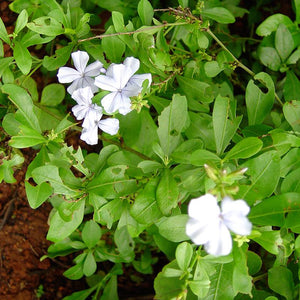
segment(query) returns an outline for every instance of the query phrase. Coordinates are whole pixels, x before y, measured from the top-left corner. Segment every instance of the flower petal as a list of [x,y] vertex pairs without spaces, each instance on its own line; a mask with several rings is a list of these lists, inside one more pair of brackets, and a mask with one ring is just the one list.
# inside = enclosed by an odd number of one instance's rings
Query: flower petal
[[106,118],[108,119],[104,119],[100,121],[99,120],[98,126],[101,130],[111,135],[116,135],[119,129],[119,120],[114,118]]
[[206,194],[202,196],[191,200],[188,207],[188,215],[192,218],[196,219],[203,224],[214,222],[219,218],[220,213],[220,209],[217,203],[217,198],[210,194]]
[[132,74],[129,72],[123,64],[111,64],[108,68],[106,74],[106,76],[112,77],[115,83],[114,86],[117,90],[119,90],[123,89],[125,85],[126,85]]
[[94,145],[98,143],[98,127],[96,126],[88,128],[83,128],[80,138],[88,144],[90,145]]
[[78,105],[81,105],[89,107],[92,102],[92,100],[91,100],[93,97],[94,96],[90,87],[88,86],[89,87],[80,88],[74,91],[72,95],[72,98],[76,101]]
[[99,75],[101,72],[101,68],[102,70],[103,65],[100,61],[96,60],[96,61],[92,63],[85,68],[85,76],[94,76],[92,77]]
[[87,129],[90,128],[97,126],[98,123],[102,117],[102,108],[99,106],[95,104],[93,104],[93,106],[89,108],[89,109],[86,114],[85,118],[82,124],[82,127],[87,128]]
[[114,92],[118,90],[118,85],[116,81],[112,77],[104,75],[100,75],[95,78],[95,85],[103,90],[110,91]]
[[79,50],[75,52],[74,52],[71,54],[73,62],[75,67],[82,75],[84,74],[87,63],[88,63],[89,57],[88,53],[84,51],[79,51]]
[[222,209],[222,217],[224,221],[224,224],[232,231],[237,234],[242,235],[248,235],[251,233],[252,225],[251,223],[246,216],[249,213],[250,209],[246,202],[243,200],[235,200],[235,201],[227,197],[225,198],[224,198],[221,205]]
[[77,120],[82,120],[86,115],[89,109],[88,107],[80,105],[75,105],[72,109],[72,111]]
[[126,68],[127,72],[131,75],[129,77],[136,73],[140,66],[140,62],[139,59],[132,57],[128,57],[124,60],[123,64]]
[[221,220],[220,220],[216,227],[213,230],[211,227],[211,235],[209,241],[204,245],[205,249],[209,254],[217,256],[227,255],[231,252],[232,246],[232,239],[230,233],[228,229]]
[[129,97],[133,96],[137,96],[142,90],[142,85],[144,80],[148,79],[150,85],[152,77],[151,78],[151,74],[138,74],[131,77],[127,84],[122,91],[123,93]]
[[186,226],[186,233],[190,238],[196,245],[200,245],[204,244],[208,242],[210,238],[212,233],[210,229],[211,228],[209,224],[200,222],[196,219],[190,218],[187,223]]
[[118,92],[112,92],[102,98],[101,103],[107,113],[113,113],[119,110],[119,114],[120,113],[124,115],[131,111],[131,102],[129,98],[125,96]]
[[66,67],[63,67],[59,68],[57,76],[60,83],[69,83],[81,77],[81,74],[76,70],[72,68]]

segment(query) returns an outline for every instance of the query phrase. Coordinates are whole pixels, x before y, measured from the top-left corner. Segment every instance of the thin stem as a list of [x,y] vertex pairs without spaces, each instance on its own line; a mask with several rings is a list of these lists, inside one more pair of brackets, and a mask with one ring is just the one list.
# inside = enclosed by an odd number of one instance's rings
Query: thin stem
[[84,39],[78,40],[78,42],[82,42],[91,40],[96,39],[102,39],[108,37],[118,36],[123,35],[131,35],[137,33],[150,31],[154,29],[161,28],[169,27],[173,26],[177,26],[186,25],[187,23],[185,22],[183,23],[166,23],[158,25],[146,27],[141,28],[134,31],[122,32],[113,33],[109,34],[103,34],[91,37]]

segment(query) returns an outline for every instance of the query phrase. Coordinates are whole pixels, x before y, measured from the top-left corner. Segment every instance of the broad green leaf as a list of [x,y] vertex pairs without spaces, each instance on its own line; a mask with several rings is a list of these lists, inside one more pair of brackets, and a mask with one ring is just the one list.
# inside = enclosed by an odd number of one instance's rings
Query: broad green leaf
[[[91,288],[72,293],[72,294],[67,296],[62,299],[64,300],[86,300],[91,293],[99,286],[97,285],[96,285]],[[80,279],[83,275],[82,268],[80,265],[80,271],[81,269],[82,276],[77,279]],[[65,274],[68,270],[63,274],[68,278],[73,279],[68,276],[65,275]],[[76,267],[77,265],[73,266]]]
[[159,178],[157,177],[150,180],[146,185],[142,191],[137,195],[133,204],[130,211],[131,215],[133,216],[135,220],[142,224],[152,224],[162,216],[157,204],[156,199],[156,190]]
[[83,264],[83,274],[88,277],[92,275],[96,272],[97,268],[97,264],[96,263],[95,258],[92,251],[89,251],[87,255]]
[[212,119],[213,117],[213,124],[214,134],[217,152],[218,155],[222,154],[223,152],[230,142],[236,131],[241,121],[242,117],[238,117],[233,120],[229,120],[230,100],[228,97],[223,97],[219,95],[218,96],[215,101],[214,105]]
[[8,94],[9,98],[18,109],[23,116],[27,122],[27,123],[31,128],[37,130],[35,131],[41,132],[40,126],[37,118],[34,112],[34,106],[32,100],[26,91],[22,88],[14,84],[6,84],[1,87],[3,93]]
[[240,185],[240,189],[238,193],[238,198],[247,200],[248,203],[252,204],[256,201],[262,199],[269,196],[273,193],[277,186],[279,180],[280,174],[280,159],[275,151],[270,151],[264,153],[259,156],[247,161],[243,166],[248,168],[246,174],[250,176],[251,183],[248,185]]
[[296,100],[300,100],[300,96],[299,92],[300,88],[300,82],[299,80],[293,71],[287,71],[285,80],[284,87],[283,91],[285,100],[287,101]]
[[1,78],[4,72],[9,66],[13,61],[14,60],[13,57],[2,57],[4,58],[0,58],[0,76]]
[[255,83],[252,79],[249,82],[246,89],[246,102],[249,124],[249,125],[260,124],[262,123],[271,110],[273,106],[275,97],[275,90],[273,81],[271,77],[266,73],[262,72],[254,76],[254,79],[264,83],[266,91],[261,90]]
[[172,99],[172,101],[168,107],[166,107],[158,118],[159,128],[157,129],[157,133],[159,138],[161,147],[166,155],[169,156],[178,145],[182,139],[181,134],[186,127],[189,122],[189,119],[187,111],[187,104],[186,97],[175,94]]
[[0,168],[0,183],[1,183],[3,179],[6,183],[14,183],[17,181],[16,180],[13,175],[14,174],[14,170],[13,167],[20,165],[24,162],[24,157],[20,156],[19,154],[15,154],[10,160],[4,159],[0,159],[1,163]]
[[292,213],[300,213],[300,193],[288,193],[274,196],[264,200],[251,208],[251,211],[248,217],[250,221],[254,224],[261,225],[269,225],[282,227],[284,225],[286,216]]
[[263,143],[259,138],[255,137],[247,137],[249,138],[245,138],[239,142],[231,149],[227,152],[225,157],[224,160],[235,159],[241,159],[239,158],[245,159],[250,157],[253,156],[260,151],[263,145]]
[[286,61],[286,64],[296,64],[300,58],[300,48],[297,48],[288,58]]
[[30,183],[26,182],[25,183],[26,194],[30,207],[34,209],[38,208],[41,205],[52,195],[53,190],[51,186],[48,183],[44,182],[39,185],[33,187]]
[[40,34],[42,34],[48,36],[57,36],[64,33],[64,30],[61,23],[49,16],[44,16],[39,18],[38,18],[27,24],[27,27],[31,30]]
[[[102,39],[102,47],[108,59],[116,63],[117,63],[121,62],[123,54],[124,54],[126,47],[125,43],[117,36],[110,36]],[[115,33],[113,26],[110,26],[105,33],[106,34],[110,34]]]
[[[83,277],[83,264],[81,263],[79,263],[70,268],[63,273],[63,275],[69,279],[73,280],[77,280]],[[77,298],[75,299],[77,300]]]
[[[109,300],[113,299],[115,300],[119,300],[117,289],[118,285],[117,284],[117,277],[116,275],[112,275],[110,279],[105,285],[101,298],[101,300]],[[99,285],[95,285],[96,287]]]
[[163,215],[170,215],[173,208],[175,208],[177,205],[179,194],[179,190],[176,182],[172,174],[169,169],[164,169],[160,178],[156,191],[156,198],[158,206]]
[[151,4],[148,0],[140,0],[137,9],[138,13],[142,21],[142,24],[145,25],[151,25],[153,16],[154,14],[153,8]]
[[1,18],[0,19],[0,39],[2,39],[6,44],[10,45],[10,39],[6,30],[6,28]]
[[292,273],[287,267],[283,266],[278,266],[276,267],[272,267],[272,268],[268,270],[268,284],[271,289],[277,293],[283,296],[288,300],[292,300],[295,299],[294,296],[294,284],[293,275]]
[[249,273],[250,275],[254,275],[259,272],[262,266],[262,260],[260,256],[254,252],[252,251],[247,251],[247,264],[249,271]]
[[181,76],[176,76],[179,86],[182,90],[186,96],[188,101],[188,103],[190,99],[200,101],[204,103],[210,103],[214,100],[212,87],[208,83],[189,78],[188,78]]
[[202,149],[198,149],[200,150],[197,150],[193,153],[192,154],[190,158],[190,163],[193,165],[198,166],[202,166],[205,164],[218,164],[221,160],[217,155],[209,151]]
[[128,231],[127,226],[122,226],[124,227],[119,228],[115,231],[114,238],[118,251],[125,262],[132,262],[135,256],[134,250],[135,244]]
[[87,248],[92,248],[97,244],[101,237],[101,229],[99,225],[94,221],[92,220],[90,220],[85,223],[85,224],[82,231],[82,239],[84,243],[89,247]]
[[204,69],[207,76],[210,77],[214,77],[218,75],[224,69],[220,68],[218,61],[209,61],[211,62],[206,62],[204,65]]
[[223,7],[211,7],[213,8],[208,8],[203,10],[201,13],[202,16],[212,19],[219,23],[224,24],[234,23],[235,22],[235,18],[234,17],[230,11]]
[[141,168],[144,173],[151,173],[155,172],[160,169],[163,168],[163,165],[155,161],[145,160],[138,164],[138,167]]
[[282,60],[283,61],[285,61],[289,56],[292,52],[294,48],[294,41],[292,36],[290,32],[286,26],[282,23],[278,26],[275,36],[275,46],[278,53]]
[[40,133],[33,129],[21,125],[17,136],[13,136],[9,142],[9,145],[15,148],[24,148],[31,147],[37,145],[46,143],[46,140]]
[[233,268],[234,267],[233,263],[229,263],[225,264],[220,264],[216,265],[216,271],[210,278],[211,282],[210,289],[208,293],[205,298],[207,300],[230,300],[234,299],[234,295],[235,295],[232,284]]
[[28,180],[32,175],[32,171],[36,168],[45,165],[47,161],[48,163],[50,160],[48,154],[48,150],[47,150],[45,145],[43,145],[40,150],[35,157],[31,162],[27,168],[25,179]]
[[157,131],[156,133],[157,127],[150,114],[148,110],[142,109],[140,113],[133,111],[125,116],[119,116],[118,118],[120,121],[120,133],[123,138],[126,145],[148,156],[153,156],[153,152],[152,147],[153,143],[158,141]]
[[73,203],[72,212],[73,210],[71,221],[67,222],[62,219],[59,213],[59,211],[56,211],[52,216],[50,220],[50,225],[49,230],[47,235],[47,239],[51,241],[56,242],[60,241],[69,236],[82,222],[84,214],[85,200],[83,199],[81,200]]
[[267,36],[271,34],[272,32],[276,31],[279,25],[282,24],[286,25],[288,27],[292,25],[293,25],[293,23],[290,19],[290,18],[282,14],[275,14],[273,15],[272,15],[266,19],[258,26],[256,30],[256,34],[260,36]]
[[26,10],[22,10],[18,17],[16,21],[15,30],[14,28],[14,33],[17,34],[25,27],[28,21],[28,14]]
[[293,129],[294,130],[300,132],[300,101],[298,100],[293,100],[289,102],[286,102],[283,107],[283,112],[286,119]]
[[282,240],[280,235],[280,231],[276,230],[278,231],[272,230],[274,231],[262,231],[260,236],[253,238],[252,239],[261,246],[265,249],[272,254],[277,255],[279,252],[279,247],[283,246],[282,245]]
[[176,255],[176,260],[178,265],[181,270],[186,271],[188,268],[190,264],[193,254],[193,250],[192,245],[186,242],[182,242],[184,243],[179,244],[176,250],[175,257]]
[[202,149],[204,144],[202,140],[198,139],[190,139],[183,142],[183,143],[178,146],[172,154],[171,157],[174,161],[179,163],[190,164],[192,155],[196,150],[201,149]]
[[40,103],[43,105],[50,106],[56,106],[60,104],[63,100],[65,96],[65,88],[63,85],[55,83],[47,85],[44,89],[43,89]]
[[294,2],[296,14],[296,21],[299,25],[300,21],[300,2],[299,0],[295,0],[292,2]]
[[16,63],[19,68],[24,75],[26,75],[30,72],[32,64],[32,59],[30,53],[26,47],[20,42],[19,41],[15,41],[14,44],[13,52]]
[[54,39],[55,37],[42,36],[39,34],[32,31],[28,31],[23,35],[21,41],[23,46],[28,48],[28,47],[41,44],[47,43]]
[[280,163],[280,173],[281,177],[285,177],[289,172],[300,167],[300,159],[299,161],[300,153],[300,148],[293,148],[283,157]]
[[275,49],[271,47],[259,47],[258,50],[258,54],[259,58],[263,65],[264,65],[273,71],[277,71],[279,70],[281,65],[281,61],[280,57]]
[[286,176],[282,182],[281,187],[281,191],[282,193],[295,192],[300,193],[300,179],[299,181],[300,175],[300,168],[297,169],[291,172]]
[[186,240],[190,240],[186,234],[186,230],[185,230],[188,217],[187,215],[175,215],[177,216],[172,216],[167,218],[158,225],[159,231],[160,234],[165,238],[170,241],[175,242],[181,242]]

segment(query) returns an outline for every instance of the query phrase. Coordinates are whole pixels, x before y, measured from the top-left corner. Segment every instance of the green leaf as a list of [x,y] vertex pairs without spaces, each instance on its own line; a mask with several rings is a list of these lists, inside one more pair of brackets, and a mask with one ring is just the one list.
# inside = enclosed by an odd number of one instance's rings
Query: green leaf
[[208,77],[214,77],[218,75],[224,69],[220,68],[218,61],[209,61],[204,64],[204,68],[205,72]]
[[281,65],[281,61],[280,57],[275,49],[271,47],[259,47],[258,50],[258,55],[263,65],[274,71],[278,71],[279,70]]
[[[119,300],[117,289],[117,277],[116,275],[112,275],[110,279],[105,285],[101,298],[101,300],[109,300],[113,299],[115,300]],[[97,284],[96,287],[98,286]]]
[[262,123],[273,107],[275,95],[275,90],[273,81],[271,77],[266,73],[262,72],[254,76],[254,79],[264,83],[267,90],[268,91],[264,91],[258,87],[252,79],[249,82],[246,89],[246,103],[249,122],[249,125],[260,124]]
[[10,67],[9,66],[13,61],[14,60],[13,57],[2,57],[4,58],[0,58],[0,76],[1,78],[3,74],[6,69]]
[[201,13],[202,16],[205,17],[212,19],[218,22],[218,23],[225,24],[233,23],[235,22],[235,18],[234,17],[230,11],[223,7],[211,7],[213,8],[208,8],[203,10]]
[[22,10],[18,17],[16,21],[15,30],[14,28],[14,33],[17,34],[25,27],[28,21],[28,14],[26,10],[24,10],[26,9]]
[[32,100],[26,91],[22,88],[14,84],[6,84],[1,87],[3,93],[4,93],[8,94],[9,98],[18,109],[23,116],[27,122],[27,123],[31,128],[37,130],[35,131],[41,132],[40,126],[37,118],[34,112],[34,106]]
[[[116,63],[119,63],[122,59],[122,57],[125,51],[126,47],[125,43],[117,36],[110,36],[102,39],[102,47],[108,59]],[[110,26],[105,33],[106,34],[110,34],[115,33],[114,27]]]
[[23,163],[24,161],[24,157],[20,156],[19,154],[15,154],[10,160],[2,159],[0,161],[1,161],[0,170],[0,184],[4,178],[4,180],[7,183],[15,183],[16,181],[14,177],[13,176],[14,172],[13,167],[17,166]]
[[9,142],[9,145],[15,148],[24,148],[31,147],[37,145],[46,143],[46,140],[40,133],[33,129],[21,125],[17,136],[13,136]]
[[158,118],[159,128],[157,129],[157,133],[159,138],[161,147],[166,155],[169,156],[178,145],[182,139],[181,134],[186,127],[186,126],[189,121],[187,110],[187,104],[186,97],[175,94],[173,96],[171,104],[167,107],[166,107]]
[[64,100],[65,94],[65,88],[63,85],[55,83],[47,85],[44,89],[43,89],[40,103],[43,105],[49,106],[53,106],[53,107],[58,105]]
[[225,157],[224,160],[235,159],[241,159],[239,158],[245,159],[250,157],[253,156],[260,151],[263,145],[263,143],[259,138],[255,137],[247,137],[249,138],[245,138],[239,142],[231,149],[227,152]]
[[170,241],[175,242],[181,242],[187,240],[189,240],[189,238],[186,234],[186,229],[185,231],[187,221],[188,219],[188,215],[175,215],[177,216],[172,216],[167,218],[158,225],[159,231],[160,234],[165,238]]
[[277,293],[283,296],[288,300],[292,300],[294,299],[293,294],[294,296],[294,284],[293,275],[291,271],[286,267],[282,266],[278,266],[272,268],[268,270],[268,284],[271,289]]
[[183,242],[177,246],[175,256],[176,256],[176,260],[178,265],[181,270],[186,271],[188,268],[190,264],[193,254],[193,250],[192,245],[186,242]]
[[247,161],[243,166],[248,168],[246,174],[250,176],[251,184],[247,185],[240,185],[240,189],[238,193],[238,198],[247,200],[248,203],[252,204],[256,201],[262,199],[269,196],[273,193],[277,186],[280,176],[280,160],[276,151],[270,151],[265,153],[264,153],[259,156]]
[[[63,298],[63,300],[86,300],[91,293],[99,286],[97,285],[96,285],[91,288],[72,293],[72,294]],[[66,276],[65,273],[69,271],[68,270],[64,273],[64,277],[65,276],[70,279],[74,279],[69,277],[71,276]],[[82,275],[77,279],[79,279],[83,276],[82,267],[80,266],[81,267],[81,271]],[[73,266],[76,267],[77,265]]]
[[260,36],[267,36],[271,34],[272,32],[276,31],[279,25],[282,24],[286,25],[288,27],[293,25],[293,23],[290,19],[290,18],[282,14],[276,14],[272,15],[266,19],[258,26],[256,30],[256,34]]
[[164,169],[156,190],[156,197],[158,206],[163,215],[169,215],[171,214],[171,210],[177,206],[178,196],[179,198],[179,192],[177,184],[172,174],[169,169]]
[[198,149],[200,150],[197,150],[191,155],[190,162],[193,165],[198,166],[202,166],[205,164],[218,164],[221,160],[217,155],[209,151],[202,149]]
[[299,181],[300,175],[300,168],[297,169],[289,173],[284,179],[281,185],[281,191],[282,193],[295,192],[300,193],[300,179]]
[[205,103],[210,103],[214,100],[212,87],[208,83],[181,76],[176,76],[176,78],[180,87],[186,96],[189,102],[190,99],[196,100]]
[[287,101],[294,100],[300,100],[300,96],[299,92],[300,88],[300,82],[299,80],[293,71],[291,70],[292,71],[287,71],[284,86],[283,91],[285,100]]
[[143,25],[151,25],[153,16],[154,14],[153,8],[151,4],[148,0],[140,0],[137,8],[139,16],[140,16]]
[[250,275],[254,275],[259,272],[262,266],[262,260],[260,256],[254,252],[250,251],[247,251],[247,263]]
[[299,161],[300,153],[300,148],[298,147],[299,148],[294,148],[289,151],[282,159],[280,165],[280,173],[281,177],[285,177],[289,172],[300,167],[300,159]]
[[[81,263],[75,265],[64,272],[63,275],[69,279],[73,280],[77,280],[83,277],[83,264]],[[77,298],[75,299],[77,300]]]
[[82,238],[83,242],[87,245],[89,249],[93,248],[98,242],[100,239],[102,234],[101,229],[98,224],[95,221],[91,220],[90,220],[85,223],[85,224],[82,231]]
[[38,208],[41,205],[52,195],[53,190],[51,186],[48,183],[44,182],[39,185],[35,186],[32,186],[29,182],[25,182],[26,195],[29,203],[30,207],[34,209]]
[[152,224],[162,216],[157,204],[156,199],[156,190],[159,178],[157,177],[150,180],[146,185],[142,191],[137,195],[133,204],[130,211],[131,215],[133,216],[135,220],[142,224]]
[[83,274],[88,277],[92,275],[96,272],[97,268],[97,264],[95,260],[95,258],[92,251],[89,251],[87,255],[83,264]]
[[278,53],[282,60],[283,61],[285,61],[289,56],[292,52],[294,48],[294,41],[292,36],[290,32],[286,26],[282,23],[278,26],[275,36],[275,46]]
[[227,97],[223,97],[218,95],[215,101],[213,112],[213,126],[216,146],[218,155],[222,154],[223,152],[230,142],[236,131],[241,121],[242,117],[238,117],[233,120],[229,120],[230,103],[230,99]]
[[31,30],[40,34],[42,34],[48,36],[57,36],[64,33],[64,28],[63,30],[62,24],[55,19],[49,16],[44,16],[39,18],[38,18],[27,24],[27,27]]
[[260,245],[265,249],[272,254],[277,255],[279,252],[279,247],[283,246],[282,245],[282,240],[279,231],[263,231],[260,236],[251,239]]
[[56,242],[60,241],[69,236],[72,232],[76,230],[77,228],[82,222],[84,214],[85,200],[81,200],[72,204],[72,217],[71,221],[67,222],[62,219],[59,213],[59,211],[56,211],[52,216],[50,220],[50,225],[49,230],[47,235],[47,239],[51,241]]
[[10,39],[6,30],[6,28],[1,18],[0,19],[0,39],[2,39],[6,44],[10,45]]
[[23,74],[26,75],[30,72],[32,64],[32,59],[30,54],[28,50],[21,42],[15,41],[14,43],[13,54],[17,65]]
[[294,100],[284,103],[283,110],[284,116],[290,125],[293,129],[294,130],[300,132],[300,101]]
[[127,226],[122,226],[124,227],[119,228],[115,231],[114,238],[118,251],[125,262],[132,262],[135,256],[134,250],[135,244],[128,231]]

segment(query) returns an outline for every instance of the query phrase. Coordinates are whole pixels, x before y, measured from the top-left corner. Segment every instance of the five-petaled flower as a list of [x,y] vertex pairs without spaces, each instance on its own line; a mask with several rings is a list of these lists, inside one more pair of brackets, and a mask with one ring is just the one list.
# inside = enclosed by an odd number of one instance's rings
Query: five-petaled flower
[[250,208],[244,200],[233,200],[226,196],[221,203],[221,210],[215,197],[209,193],[198,198],[191,200],[188,207],[188,211],[189,219],[186,225],[186,233],[196,245],[204,245],[205,250],[210,254],[217,256],[230,254],[232,247],[232,240],[230,230],[238,235],[245,236],[250,234],[251,232],[252,225],[247,218]]
[[57,76],[60,83],[72,83],[67,89],[68,93],[72,95],[74,91],[80,88],[89,86],[95,94],[98,90],[94,83],[95,81],[93,77],[105,72],[103,65],[100,61],[96,60],[96,61],[87,66],[88,61],[89,57],[88,53],[84,51],[76,51],[71,54],[74,65],[76,69],[68,67],[60,67]]
[[123,64],[111,64],[108,68],[105,75],[100,75],[95,78],[95,85],[104,90],[112,92],[103,97],[101,103],[107,113],[113,113],[117,111],[121,114],[125,115],[131,111],[131,101],[129,97],[136,96],[142,91],[142,85],[145,80],[148,80],[148,85],[150,85],[152,78],[150,73],[144,74],[140,74],[134,75],[140,66],[140,61],[133,57],[129,57],[124,60]]
[[77,103],[72,109],[72,111],[77,120],[85,119],[82,124],[83,130],[80,138],[88,144],[93,145],[97,144],[98,140],[98,127],[103,131],[112,135],[114,135],[118,132],[119,128],[119,120],[114,118],[109,118],[101,120],[103,115],[103,111],[101,107],[96,104],[92,104],[93,93],[90,87],[86,87],[84,88],[80,88],[73,92],[72,97]]

